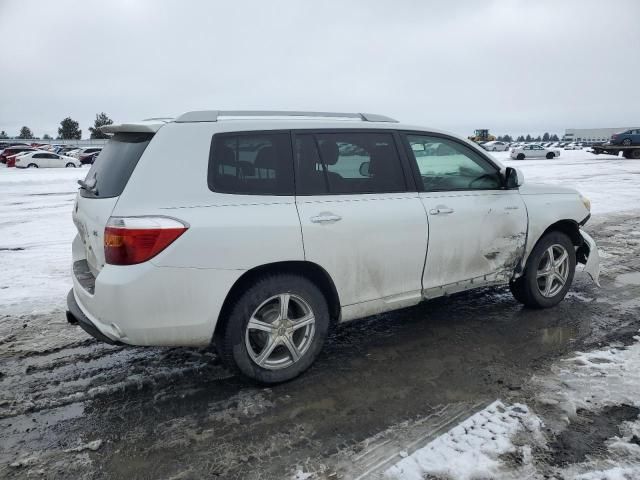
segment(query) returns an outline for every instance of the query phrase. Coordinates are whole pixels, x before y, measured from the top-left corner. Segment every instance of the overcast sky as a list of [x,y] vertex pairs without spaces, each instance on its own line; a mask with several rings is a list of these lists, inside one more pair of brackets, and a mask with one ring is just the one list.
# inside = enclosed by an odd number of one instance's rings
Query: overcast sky
[[57,0],[0,0],[0,129],[13,136],[26,124],[37,135],[56,135],[60,120],[68,115],[79,121],[85,138],[97,112],[104,111],[117,122],[156,116],[174,116],[192,109],[253,109],[361,111],[390,115],[402,121],[449,130],[466,135],[476,128],[490,128],[493,133],[563,133],[565,128],[640,126],[640,0],[549,0],[441,1],[401,0],[321,1]]

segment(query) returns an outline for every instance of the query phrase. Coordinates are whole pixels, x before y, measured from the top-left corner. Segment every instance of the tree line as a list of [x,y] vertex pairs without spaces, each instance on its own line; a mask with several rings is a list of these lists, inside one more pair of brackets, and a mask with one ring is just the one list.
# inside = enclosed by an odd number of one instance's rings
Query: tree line
[[[70,117],[65,117],[60,123],[58,130],[58,135],[55,139],[62,140],[60,139],[80,140],[82,137],[82,131],[79,127],[79,123]],[[97,114],[93,127],[89,127],[90,135],[90,139],[106,139],[110,137],[100,131],[100,127],[107,125],[113,124],[113,120],[109,118],[106,113],[102,112]],[[15,137],[9,137],[5,131],[0,131],[0,139],[6,139],[10,138],[21,139],[41,139],[35,136],[31,129],[27,126],[23,126],[20,130],[19,134]],[[49,134],[44,134],[42,140],[54,140]]]
[[536,138],[528,134],[526,136],[522,135],[518,136],[515,140],[511,135],[496,136],[496,140],[506,142],[515,142],[513,141],[522,142],[554,142],[561,141],[557,134],[550,134],[546,131],[542,136],[538,135]]

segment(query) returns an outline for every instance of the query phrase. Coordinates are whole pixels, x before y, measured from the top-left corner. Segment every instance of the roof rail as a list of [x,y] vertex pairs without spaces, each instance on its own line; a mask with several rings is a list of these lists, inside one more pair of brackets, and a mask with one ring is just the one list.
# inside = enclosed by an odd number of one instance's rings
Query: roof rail
[[165,123],[167,123],[173,120],[173,117],[151,117],[153,118],[148,118],[141,120],[145,122],[150,121],[161,121]]
[[319,112],[297,111],[222,111],[212,110],[210,111],[195,111],[187,112],[175,119],[176,123],[205,122],[217,122],[219,117],[267,117],[271,116],[284,117],[324,117],[347,118],[358,119],[368,122],[392,122],[397,123],[397,120],[382,115],[366,113]]

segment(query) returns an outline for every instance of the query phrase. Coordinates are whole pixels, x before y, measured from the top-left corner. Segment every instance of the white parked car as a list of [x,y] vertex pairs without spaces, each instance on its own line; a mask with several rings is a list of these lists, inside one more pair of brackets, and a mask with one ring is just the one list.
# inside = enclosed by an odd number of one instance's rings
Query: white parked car
[[15,162],[15,166],[19,168],[47,168],[80,167],[82,163],[77,159],[72,157],[60,155],[51,152],[39,150],[26,152],[16,157]]
[[72,216],[78,232],[73,242],[73,287],[68,296],[67,318],[97,338],[110,343],[137,345],[208,346],[213,343],[225,364],[248,377],[267,384],[289,380],[310,366],[320,351],[330,328],[338,323],[418,304],[422,301],[488,285],[509,285],[516,299],[531,308],[552,307],[563,299],[570,287],[578,261],[597,283],[600,258],[594,241],[581,229],[590,217],[590,202],[574,190],[554,185],[527,185],[520,170],[503,166],[472,142],[440,131],[405,125],[379,115],[300,112],[229,112],[201,111],[187,113],[170,122],[156,121],[106,126],[102,130],[114,134],[80,185]]
[[583,148],[584,147],[580,144],[574,143],[570,143],[564,147],[564,150],[582,150]]
[[560,149],[546,148],[539,145],[526,145],[521,147],[513,148],[510,153],[511,158],[520,160],[524,160],[526,158],[544,158],[551,159],[555,157],[560,156]]
[[482,145],[485,150],[490,151],[503,151],[508,150],[508,143],[500,141],[490,141],[488,142],[487,142]]

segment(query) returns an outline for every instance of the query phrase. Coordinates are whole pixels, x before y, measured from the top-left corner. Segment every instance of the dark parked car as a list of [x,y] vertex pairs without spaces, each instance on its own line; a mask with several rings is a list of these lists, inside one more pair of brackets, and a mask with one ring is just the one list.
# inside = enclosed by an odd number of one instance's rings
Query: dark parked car
[[23,145],[21,146],[16,146],[8,147],[3,150],[2,154],[0,154],[0,163],[7,164],[7,157],[12,156],[25,151],[31,151],[36,149],[30,146]]
[[98,155],[102,152],[99,151],[95,151],[93,152],[80,155],[79,159],[82,165],[90,164],[93,164]]
[[628,146],[631,145],[640,145],[640,129],[631,129],[626,131],[614,134],[611,137],[611,144]]

